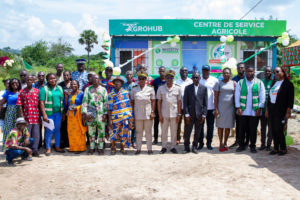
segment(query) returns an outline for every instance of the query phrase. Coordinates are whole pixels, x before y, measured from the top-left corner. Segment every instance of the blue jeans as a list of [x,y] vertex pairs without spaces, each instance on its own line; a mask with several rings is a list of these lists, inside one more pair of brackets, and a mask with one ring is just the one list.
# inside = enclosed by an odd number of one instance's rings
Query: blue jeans
[[54,127],[56,127],[52,130],[47,129],[49,128],[45,128],[45,143],[46,149],[50,149],[51,147],[51,143],[52,135],[54,134],[55,143],[55,147],[60,147],[60,134],[61,122],[62,116],[60,112],[56,113],[54,113],[50,116],[48,116],[48,119],[52,119],[54,123]]
[[[6,159],[9,163],[10,162],[15,158],[19,157],[20,156],[24,156],[22,157],[26,158],[28,157],[28,153],[25,151],[17,149],[10,148],[8,149],[7,149],[5,153],[6,155]],[[34,138],[31,138],[29,139],[30,143],[29,147],[32,148],[32,146],[34,142]]]

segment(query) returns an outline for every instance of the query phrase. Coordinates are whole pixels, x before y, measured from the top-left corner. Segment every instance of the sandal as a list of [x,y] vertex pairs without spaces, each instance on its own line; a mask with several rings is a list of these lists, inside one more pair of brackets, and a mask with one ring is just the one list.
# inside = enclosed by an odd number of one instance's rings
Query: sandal
[[127,155],[127,152],[123,149],[120,150],[120,151],[123,155]]

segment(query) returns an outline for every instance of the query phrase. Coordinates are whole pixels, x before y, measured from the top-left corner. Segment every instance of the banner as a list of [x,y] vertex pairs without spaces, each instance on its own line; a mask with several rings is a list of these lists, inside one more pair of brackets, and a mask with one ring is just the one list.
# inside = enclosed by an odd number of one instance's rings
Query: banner
[[[182,64],[182,44],[181,42],[177,43],[175,47],[171,47],[171,45],[167,43],[152,51],[152,74],[159,74],[159,67],[163,66],[167,69],[171,69],[175,71],[177,75],[178,74],[180,70],[180,68]],[[152,44],[153,48],[157,45],[161,44],[161,43],[157,41],[153,41]]]
[[214,20],[180,19],[129,19],[127,20],[109,20],[109,31],[110,35],[179,35],[211,36],[229,35],[242,36],[281,36],[282,33],[286,31],[286,20]]
[[[220,47],[223,44],[217,41],[208,41],[207,44],[207,49],[208,51],[207,56],[208,63],[211,67],[211,73],[215,73],[220,74],[222,73],[222,63],[220,63],[221,52]],[[228,59],[233,57],[236,58],[236,54],[237,44],[236,42],[231,42],[233,43],[226,44],[224,50],[224,54],[226,57]]]

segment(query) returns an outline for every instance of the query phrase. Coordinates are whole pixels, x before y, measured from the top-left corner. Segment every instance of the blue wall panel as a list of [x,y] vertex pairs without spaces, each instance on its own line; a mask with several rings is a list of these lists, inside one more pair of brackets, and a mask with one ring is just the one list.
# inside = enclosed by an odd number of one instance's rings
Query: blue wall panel
[[203,65],[207,63],[207,52],[206,41],[197,41],[196,43],[191,41],[183,41],[182,46],[182,65],[188,68],[189,72],[192,72],[193,70],[193,66],[197,66],[196,67],[199,72],[202,66]]
[[128,41],[116,40],[115,43],[115,48],[139,48],[137,49],[144,48],[148,48],[148,41],[142,40],[144,41],[135,40],[137,41]]

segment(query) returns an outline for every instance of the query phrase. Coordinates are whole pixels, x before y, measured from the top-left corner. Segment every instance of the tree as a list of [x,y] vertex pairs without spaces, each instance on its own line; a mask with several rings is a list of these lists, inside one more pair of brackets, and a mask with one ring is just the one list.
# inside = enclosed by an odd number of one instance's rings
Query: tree
[[90,58],[89,53],[90,55],[91,50],[94,46],[94,44],[98,44],[97,37],[96,33],[92,30],[84,30],[80,35],[80,36],[79,40],[78,40],[81,45],[86,45],[85,50],[87,51],[88,55],[88,69],[89,71],[89,66]]
[[31,65],[35,64],[38,65],[45,65],[47,62],[49,57],[48,54],[48,49],[47,42],[42,40],[39,41],[34,43],[34,44],[26,46],[21,50],[23,59],[28,63]]
[[56,44],[55,42],[51,43],[51,44],[49,52],[49,57],[61,57],[70,56],[73,50],[74,50],[71,45],[71,44],[67,42],[63,42],[62,39],[63,38],[59,38]]

